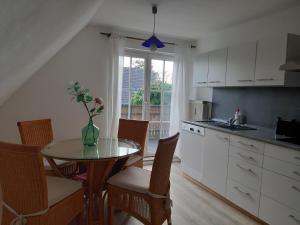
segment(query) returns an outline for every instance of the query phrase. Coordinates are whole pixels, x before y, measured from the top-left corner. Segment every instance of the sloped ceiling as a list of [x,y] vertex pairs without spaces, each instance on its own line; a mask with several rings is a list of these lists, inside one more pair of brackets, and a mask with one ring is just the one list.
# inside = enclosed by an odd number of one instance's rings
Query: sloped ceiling
[[253,20],[279,12],[286,9],[300,5],[300,0],[106,0],[91,21],[94,24],[98,24],[113,27],[117,29],[131,30],[138,32],[152,32],[153,26],[153,16],[151,12],[151,3],[157,3],[158,9],[156,29],[156,34],[162,35],[190,40],[202,38],[215,32]]
[[12,93],[16,90],[52,57],[60,49],[88,23],[104,0],[20,0],[16,1],[8,0],[1,0],[0,5],[0,106],[5,102]]

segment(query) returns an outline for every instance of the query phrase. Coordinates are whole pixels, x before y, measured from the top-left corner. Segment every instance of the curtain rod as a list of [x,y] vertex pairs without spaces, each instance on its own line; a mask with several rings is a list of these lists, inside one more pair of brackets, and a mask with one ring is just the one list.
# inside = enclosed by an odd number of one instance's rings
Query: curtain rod
[[[141,38],[130,36],[123,36],[127,39],[136,40],[140,41],[144,41],[148,39],[145,39]],[[100,34],[105,36],[109,38],[112,34],[113,33],[100,32]],[[178,44],[170,42],[163,42],[163,43],[168,45],[177,46]],[[196,48],[196,46],[192,45],[190,45],[190,48]]]

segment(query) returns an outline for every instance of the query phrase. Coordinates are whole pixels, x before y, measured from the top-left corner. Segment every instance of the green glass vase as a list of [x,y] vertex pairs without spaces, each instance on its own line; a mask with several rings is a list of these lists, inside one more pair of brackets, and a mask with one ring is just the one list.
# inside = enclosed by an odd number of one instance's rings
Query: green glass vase
[[89,121],[88,125],[83,128],[82,131],[82,141],[84,146],[96,146],[98,142],[99,136],[99,129],[98,127],[94,125],[92,118],[90,118]]

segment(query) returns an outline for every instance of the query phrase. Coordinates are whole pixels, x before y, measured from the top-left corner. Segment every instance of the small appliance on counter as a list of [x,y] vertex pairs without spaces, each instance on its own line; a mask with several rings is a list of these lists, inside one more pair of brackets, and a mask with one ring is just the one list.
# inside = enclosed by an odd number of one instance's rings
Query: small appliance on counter
[[276,140],[282,141],[294,144],[296,144],[300,145],[300,122],[295,120],[289,120],[291,121],[285,120],[283,120],[283,119],[279,117],[277,121],[276,130]]
[[207,101],[195,100],[190,100],[189,105],[189,120],[194,121],[202,121],[209,120],[211,119],[211,115],[212,103]]

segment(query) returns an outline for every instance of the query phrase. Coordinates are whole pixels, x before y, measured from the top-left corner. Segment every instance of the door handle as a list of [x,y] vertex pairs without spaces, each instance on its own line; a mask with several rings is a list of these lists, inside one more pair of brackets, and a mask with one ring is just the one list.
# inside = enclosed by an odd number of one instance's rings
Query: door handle
[[234,187],[235,189],[242,194],[248,196],[250,198],[252,198],[251,194],[249,192],[245,192],[240,189],[239,187],[235,186]]
[[242,145],[247,146],[252,148],[256,148],[256,146],[252,144],[248,144],[241,141],[238,141],[238,143],[240,143]]
[[257,161],[251,156],[247,156],[242,154],[243,153],[238,152],[237,154],[242,158],[248,160],[255,161],[253,162]]
[[256,81],[272,81],[276,79],[273,78],[257,78]]
[[236,80],[239,82],[252,82],[254,80]]
[[254,175],[256,175],[254,171],[253,170],[249,168],[245,168],[239,164],[236,164],[236,166],[242,170],[250,173]]

